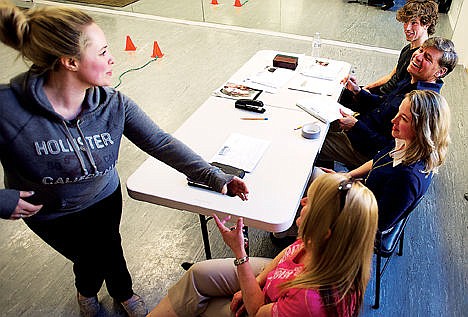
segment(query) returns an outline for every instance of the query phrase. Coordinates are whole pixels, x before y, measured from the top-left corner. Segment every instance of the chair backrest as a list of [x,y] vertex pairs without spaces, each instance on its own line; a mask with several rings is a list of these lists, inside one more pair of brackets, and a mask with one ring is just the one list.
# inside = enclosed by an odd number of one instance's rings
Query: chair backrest
[[388,257],[392,255],[403,232],[407,222],[409,218],[409,214],[404,217],[395,225],[389,229],[384,232],[378,231],[376,235],[374,250],[375,253],[383,257]]
[[378,230],[376,236],[374,251],[375,253],[380,255],[383,257],[389,257],[394,251],[401,236],[402,235],[408,220],[411,213],[418,205],[424,196],[422,196],[414,202],[403,214],[399,221],[391,228],[384,231]]

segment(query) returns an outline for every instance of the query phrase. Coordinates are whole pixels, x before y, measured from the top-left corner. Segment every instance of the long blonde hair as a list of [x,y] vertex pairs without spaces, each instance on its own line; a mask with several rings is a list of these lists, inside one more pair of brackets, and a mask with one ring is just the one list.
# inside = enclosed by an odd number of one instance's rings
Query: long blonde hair
[[79,59],[82,48],[86,45],[86,39],[83,35],[83,31],[86,26],[94,22],[90,16],[80,10],[64,7],[48,7],[32,8],[24,11],[15,6],[10,1],[0,0],[0,41],[18,51],[19,51],[24,60],[32,62],[34,71],[41,73],[56,69],[58,62],[61,57],[75,57]]
[[[376,199],[371,191],[358,181],[351,182],[351,188],[344,193],[338,189],[340,183],[348,179],[341,174],[323,174],[313,181],[308,191],[307,211],[299,227],[299,235],[307,248],[311,253],[311,262],[306,264],[303,272],[292,280],[284,283],[283,288],[309,288],[328,291],[329,294],[335,294],[339,296],[338,301],[344,300],[350,310],[349,315],[357,315],[362,304],[366,287],[370,277],[371,265],[375,237],[378,221],[378,211]],[[346,195],[344,206],[341,211],[341,195]]]
[[414,90],[407,94],[405,98],[408,98],[410,102],[410,109],[412,116],[412,126],[415,133],[415,137],[407,147],[405,153],[403,160],[405,164],[410,165],[420,160],[426,163],[424,173],[437,172],[439,167],[444,163],[450,141],[449,131],[450,125],[450,111],[445,98],[436,92],[428,90]]

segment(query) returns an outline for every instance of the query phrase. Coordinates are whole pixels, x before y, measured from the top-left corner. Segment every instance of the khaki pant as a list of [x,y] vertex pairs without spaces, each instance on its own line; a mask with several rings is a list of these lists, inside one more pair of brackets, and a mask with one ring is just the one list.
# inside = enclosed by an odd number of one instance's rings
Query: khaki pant
[[[168,297],[175,312],[181,317],[191,317],[195,316],[212,317],[231,317],[230,305],[233,294],[240,290],[240,287],[237,276],[237,270],[233,263],[233,258],[226,259],[214,259],[201,262],[194,264],[174,286],[169,289],[168,293]],[[253,269],[255,275],[258,275],[272,259],[253,257],[248,260]]]

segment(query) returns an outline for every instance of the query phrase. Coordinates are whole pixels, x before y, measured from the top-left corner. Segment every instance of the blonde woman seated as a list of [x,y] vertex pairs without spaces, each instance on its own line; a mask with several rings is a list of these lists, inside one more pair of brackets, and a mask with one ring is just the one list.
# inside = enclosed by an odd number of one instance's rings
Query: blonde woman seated
[[[392,135],[395,139],[395,144],[382,150],[371,160],[348,173],[347,177],[366,177],[365,185],[374,193],[377,200],[379,209],[379,230],[384,231],[390,229],[411,210],[412,206],[425,194],[431,182],[433,175],[445,160],[449,141],[450,111],[445,99],[436,92],[427,90],[416,90],[407,94],[399,107],[399,111],[393,120]],[[333,171],[324,169],[329,172]]]
[[359,182],[351,180],[341,174],[322,174],[311,184],[306,197],[301,200],[302,210],[296,222],[299,227],[299,239],[279,254],[275,259],[248,258],[244,249],[242,229],[244,221],[240,217],[234,230],[225,227],[225,221],[214,217],[225,242],[233,251],[236,259],[219,259],[204,261],[193,265],[148,316],[216,316],[242,316],[246,310],[249,316],[282,316],[286,317],[302,316],[357,316],[361,308],[366,287],[369,279],[371,262],[378,219],[377,205],[372,192]]

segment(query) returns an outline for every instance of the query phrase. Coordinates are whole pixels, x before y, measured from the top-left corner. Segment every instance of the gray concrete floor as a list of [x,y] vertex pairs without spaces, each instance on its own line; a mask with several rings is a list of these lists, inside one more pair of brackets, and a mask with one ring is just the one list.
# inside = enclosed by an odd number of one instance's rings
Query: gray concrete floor
[[[397,56],[390,51],[381,51],[365,47],[355,48],[354,43],[398,50],[405,44],[400,25],[394,18],[394,12],[382,12],[376,8],[334,0],[328,1],[326,10],[323,1],[249,1],[243,8],[234,8],[230,2],[214,7],[204,0],[203,8],[188,0],[176,2],[141,0],[121,12],[142,11],[167,18],[183,19],[190,22],[165,21],[154,17],[134,17],[106,13],[90,12],[106,33],[117,62],[114,72],[117,76],[128,69],[140,66],[149,61],[154,41],[158,42],[165,57],[142,69],[124,76],[119,89],[131,97],[161,126],[169,132],[175,131],[206,98],[258,50],[269,49],[309,54],[311,44],[309,36],[318,30],[326,40],[342,41],[337,45],[323,44],[322,55],[330,58],[344,60],[353,64],[361,83],[366,83],[386,73],[395,65]],[[452,144],[448,161],[434,181],[425,199],[417,209],[408,226],[404,256],[392,260],[382,282],[382,307],[377,311],[371,309],[374,288],[371,280],[366,295],[363,316],[466,316],[468,309],[467,203],[462,196],[468,191],[466,150],[467,146],[466,107],[468,80],[467,73],[459,66],[446,79],[442,94],[447,98],[452,110]],[[157,304],[170,286],[182,276],[181,261],[203,261],[204,255],[197,215],[132,200],[124,192],[124,214],[121,228],[127,261],[133,277],[135,291],[144,297],[150,308]],[[31,233],[21,221],[0,221],[0,316],[78,316],[71,264]],[[122,144],[118,169],[123,182],[148,156],[126,140]],[[0,49],[0,82],[7,82],[10,77],[26,69],[24,63],[16,58],[16,52],[2,45]],[[251,254],[255,256],[272,256],[278,251],[268,239],[268,233],[251,228]],[[213,257],[231,256],[211,222],[209,223]],[[122,312],[114,307],[104,287],[99,295],[103,305],[101,316],[122,316]],[[124,52],[125,35],[130,35],[137,48],[135,53]],[[230,29],[202,23],[194,24],[189,21],[244,27]],[[438,34],[450,37],[450,28],[441,27]],[[441,25],[447,25],[441,16]]]

